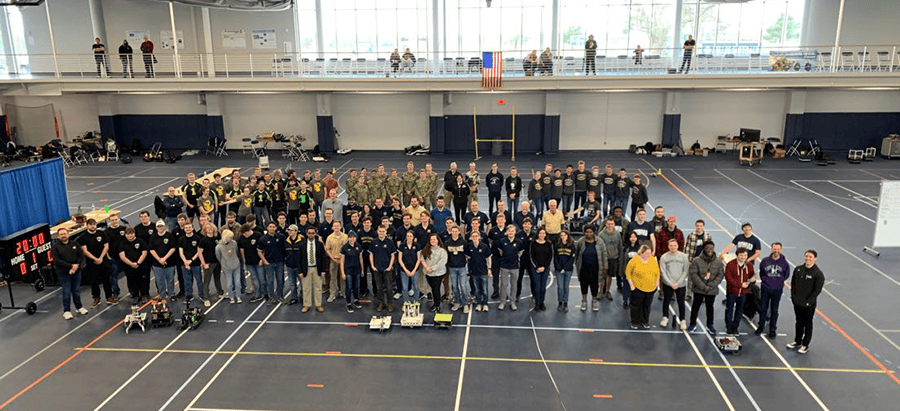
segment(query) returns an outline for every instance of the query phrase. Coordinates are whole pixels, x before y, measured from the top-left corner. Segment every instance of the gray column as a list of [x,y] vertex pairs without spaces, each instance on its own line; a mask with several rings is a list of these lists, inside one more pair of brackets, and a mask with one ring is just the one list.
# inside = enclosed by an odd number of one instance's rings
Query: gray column
[[680,40],[683,34],[682,31],[682,18],[683,0],[677,0],[675,7],[676,12],[675,17],[675,30],[673,38],[673,49],[671,52],[671,57],[674,65],[678,58],[678,50],[681,45],[681,41]]
[[836,70],[837,64],[837,60],[841,58],[840,53],[840,41],[842,26],[843,19],[845,7],[845,0],[841,0],[840,5],[836,30],[835,43],[834,49],[832,53],[832,62],[831,71],[833,74]]
[[100,38],[106,44],[111,44],[111,42],[106,35],[106,29],[101,0],[89,0],[88,2],[91,19],[92,29],[94,37]]
[[174,65],[176,78],[181,78],[182,74],[180,65],[178,47],[178,39],[176,29],[174,14],[174,8],[173,1],[169,0],[169,10],[170,20],[172,39],[172,46],[174,54]]
[[316,24],[317,30],[316,34],[317,42],[317,52],[319,57],[324,57],[324,44],[323,23],[323,19],[322,0],[315,0],[316,8]]
[[440,14],[438,8],[439,4],[439,0],[432,0],[432,58],[431,56],[432,64],[432,69],[435,74],[439,71],[440,44],[439,31],[439,18]]
[[211,78],[215,77],[216,73],[214,61],[211,27],[209,9],[206,7],[202,7],[201,12],[203,29],[205,58],[207,72],[207,76]]
[[559,21],[558,17],[559,13],[559,0],[553,0],[552,5],[551,30],[551,37],[550,46],[552,51],[556,54],[560,54],[559,39]]

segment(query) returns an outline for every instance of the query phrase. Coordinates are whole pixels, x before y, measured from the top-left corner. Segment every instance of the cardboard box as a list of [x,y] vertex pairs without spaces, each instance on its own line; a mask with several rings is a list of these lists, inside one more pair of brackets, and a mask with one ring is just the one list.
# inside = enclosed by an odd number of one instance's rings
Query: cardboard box
[[773,159],[782,159],[785,157],[786,151],[785,149],[775,149],[775,150],[772,156]]

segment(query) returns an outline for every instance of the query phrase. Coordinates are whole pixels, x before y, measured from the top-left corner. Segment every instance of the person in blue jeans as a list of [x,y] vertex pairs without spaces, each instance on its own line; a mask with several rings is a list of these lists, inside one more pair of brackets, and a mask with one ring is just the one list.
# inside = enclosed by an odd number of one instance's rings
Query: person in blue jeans
[[569,284],[574,270],[575,252],[574,242],[567,230],[562,230],[560,234],[559,242],[556,244],[553,261],[557,279],[557,284],[558,304],[557,311],[564,312],[568,311]]
[[748,262],[748,250],[742,247],[737,249],[736,254],[736,258],[728,263],[725,268],[726,294],[726,310],[725,314],[726,334],[733,335],[738,335],[739,331],[739,326],[742,319],[744,305],[749,291],[749,285],[756,280],[752,263]]
[[761,278],[760,297],[761,301],[760,308],[760,317],[756,332],[757,336],[763,334],[768,320],[769,330],[768,337],[773,338],[776,336],[777,324],[780,302],[784,287],[785,282],[790,277],[790,266],[782,254],[782,243],[776,242],[771,245],[772,252],[769,257],[764,258],[760,264],[759,269],[759,275]]
[[363,308],[359,301],[360,280],[363,264],[363,249],[357,240],[357,233],[351,230],[348,234],[348,241],[341,249],[341,276],[345,283],[345,288],[344,290],[348,313],[352,313],[357,309]]
[[199,257],[200,253],[199,246],[200,236],[194,233],[193,225],[189,223],[184,225],[183,229],[185,234],[179,241],[179,255],[182,261],[184,282],[185,282],[184,289],[186,302],[190,302],[193,296],[193,287],[194,281],[196,281],[198,290],[198,296],[202,301],[205,297],[202,282],[202,277]]
[[285,251],[284,236],[277,232],[277,224],[273,221],[269,221],[266,226],[266,233],[259,240],[257,247],[261,265],[263,270],[266,284],[265,292],[268,297],[268,303],[271,305],[282,302],[284,291],[284,257]]
[[488,268],[488,262],[491,256],[491,249],[487,244],[481,241],[481,236],[479,232],[475,230],[470,237],[471,241],[466,245],[465,254],[468,258],[468,263],[469,275],[474,278],[475,288],[475,311],[488,312],[488,279],[491,275],[490,270]]
[[150,238],[149,245],[149,251],[151,264],[151,268],[156,280],[157,292],[162,299],[168,299],[173,298],[176,294],[174,283],[175,274],[178,258],[172,258],[177,249],[176,238],[174,234],[166,230],[166,223],[162,220],[158,220],[156,224],[157,233]]
[[81,315],[85,315],[89,312],[83,307],[80,296],[81,272],[86,260],[84,255],[80,250],[78,243],[74,241],[69,241],[69,236],[67,228],[60,228],[57,232],[57,241],[52,244],[51,249],[51,254],[58,278],[62,291],[62,295],[63,317],[67,320],[73,319],[70,308],[73,299],[76,311]]
[[257,247],[261,235],[252,228],[250,224],[245,223],[240,228],[241,235],[238,241],[239,251],[244,262],[245,267],[256,280],[257,285],[254,290],[254,294],[250,301],[252,304],[262,300],[266,297],[265,293],[268,288],[265,277],[259,265],[260,259]]
[[[453,289],[454,296],[461,296],[462,292],[456,288],[459,281],[466,283],[466,257],[467,243],[464,237],[460,235],[460,230],[459,226],[452,226],[449,231],[449,235],[444,243],[448,255],[447,264],[447,269]],[[480,232],[476,230],[472,233],[478,233],[480,238]],[[477,283],[472,285],[477,287]],[[473,275],[472,279],[475,280]]]
[[[416,236],[414,230],[408,230],[405,234],[405,238],[398,247],[398,259],[401,283],[401,292],[406,301],[410,302],[414,302],[419,299],[418,278],[418,272],[421,262],[420,249],[416,241]],[[409,294],[412,290],[412,296]]]

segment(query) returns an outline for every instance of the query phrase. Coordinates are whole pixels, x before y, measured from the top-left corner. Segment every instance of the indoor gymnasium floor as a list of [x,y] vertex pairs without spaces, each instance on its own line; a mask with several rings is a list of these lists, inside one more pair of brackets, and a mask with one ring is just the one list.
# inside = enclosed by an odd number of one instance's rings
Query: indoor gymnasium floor
[[[650,330],[631,330],[617,290],[614,302],[603,301],[600,313],[581,312],[576,279],[572,281],[570,312],[556,313],[556,283],[550,284],[547,312],[529,312],[527,297],[518,311],[455,312],[452,329],[400,329],[396,311],[394,328],[382,334],[365,327],[374,310],[371,304],[349,315],[341,302],[326,304],[326,312],[301,314],[299,306],[212,302],[206,322],[198,330],[182,332],[169,328],[123,333],[121,322],[128,305],[103,306],[71,321],[61,319],[59,289],[52,287],[37,295],[24,283],[12,286],[21,302],[37,299],[40,311],[32,317],[11,309],[0,312],[0,410],[125,410],[502,410],[673,409],[800,410],[895,409],[900,401],[900,306],[895,298],[900,290],[899,251],[885,248],[877,259],[860,251],[871,244],[880,179],[900,179],[900,163],[879,159],[871,163],[822,167],[792,159],[766,161],[749,169],[729,155],[662,159],[617,152],[583,152],[539,157],[521,154],[515,163],[524,174],[549,162],[559,166],[583,159],[590,165],[607,163],[649,175],[662,168],[662,176],[649,178],[650,203],[679,218],[680,228],[688,234],[697,218],[705,219],[719,251],[748,220],[768,251],[770,242],[782,241],[790,263],[802,263],[802,250],[815,249],[828,282],[819,300],[811,351],[804,356],[783,347],[793,336],[794,317],[787,294],[783,297],[777,338],[753,336],[751,323],[741,324],[743,356],[721,354],[705,332],[686,333],[658,327],[661,303],[654,301]],[[174,164],[136,162],[129,165],[96,163],[67,169],[69,198],[72,209],[110,206],[135,225],[139,210],[152,209],[152,196],[184,180],[186,175],[230,165],[248,173],[256,163],[247,155],[232,151],[226,158],[192,157]],[[451,160],[465,170],[470,156],[408,157],[398,153],[353,153],[322,164],[292,164],[299,170],[313,167],[334,168],[340,176],[350,168],[383,164],[403,170],[407,160],[433,163],[441,175]],[[717,303],[715,325],[723,331],[723,307]],[[511,164],[508,157],[496,158],[504,175]],[[488,172],[491,158],[480,160],[478,170]],[[0,300],[7,304],[7,291],[1,289]],[[273,167],[283,167],[286,162],[274,160]]]

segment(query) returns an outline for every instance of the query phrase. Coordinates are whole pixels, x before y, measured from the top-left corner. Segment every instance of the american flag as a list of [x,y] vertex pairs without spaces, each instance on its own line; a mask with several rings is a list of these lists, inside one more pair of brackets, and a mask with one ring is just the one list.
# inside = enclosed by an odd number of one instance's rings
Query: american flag
[[503,62],[502,57],[502,52],[483,52],[482,85],[484,89],[497,89],[501,87],[502,79],[502,66]]

